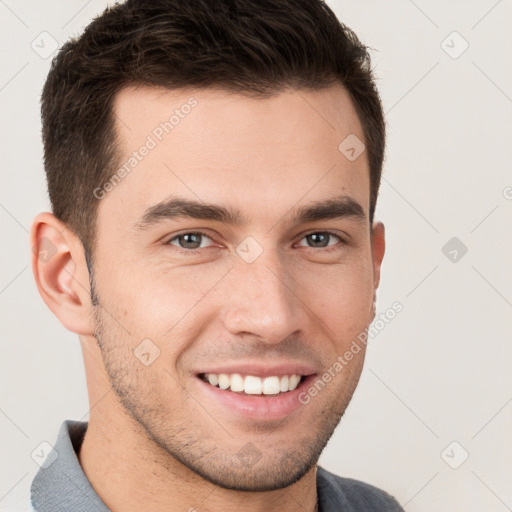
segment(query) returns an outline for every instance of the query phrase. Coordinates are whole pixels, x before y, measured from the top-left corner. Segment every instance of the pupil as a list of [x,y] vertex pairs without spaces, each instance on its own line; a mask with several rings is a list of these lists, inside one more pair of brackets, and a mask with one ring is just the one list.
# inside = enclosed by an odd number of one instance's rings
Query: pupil
[[311,242],[312,242],[314,246],[319,247],[324,247],[327,245],[328,239],[328,235],[324,233],[314,233],[309,235],[308,236]]
[[186,240],[185,241],[185,247],[194,249],[200,246],[200,234],[184,234],[186,235],[182,235],[182,239]]

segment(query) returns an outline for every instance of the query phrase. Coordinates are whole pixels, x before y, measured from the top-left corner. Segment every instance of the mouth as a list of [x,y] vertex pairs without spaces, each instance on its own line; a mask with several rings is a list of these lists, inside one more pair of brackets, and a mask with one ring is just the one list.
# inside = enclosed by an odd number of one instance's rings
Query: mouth
[[257,395],[272,396],[283,395],[294,390],[306,379],[306,375],[293,374],[285,375],[274,375],[263,377],[252,375],[243,375],[239,373],[234,373],[230,374],[226,373],[203,373],[198,375],[199,378],[210,385],[219,389],[230,391],[242,395],[259,396]]
[[235,421],[248,421],[262,423],[278,421],[280,426],[284,427],[285,423],[281,423],[286,417],[297,418],[296,414],[311,414],[311,408],[306,408],[300,398],[304,391],[315,381],[317,373],[311,368],[301,365],[291,365],[273,369],[248,365],[243,367],[209,371],[195,374],[197,386],[198,396],[204,396],[210,406],[216,408],[220,414]]

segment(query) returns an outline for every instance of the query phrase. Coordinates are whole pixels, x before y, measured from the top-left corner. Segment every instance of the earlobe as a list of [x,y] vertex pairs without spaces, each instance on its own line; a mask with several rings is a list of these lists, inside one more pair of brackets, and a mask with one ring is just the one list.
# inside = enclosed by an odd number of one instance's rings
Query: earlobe
[[62,222],[49,212],[45,212],[37,215],[33,222],[30,235],[30,243],[32,251],[32,268],[38,290],[45,303],[67,329],[78,334],[91,335],[94,330],[91,312],[89,277],[81,242]]

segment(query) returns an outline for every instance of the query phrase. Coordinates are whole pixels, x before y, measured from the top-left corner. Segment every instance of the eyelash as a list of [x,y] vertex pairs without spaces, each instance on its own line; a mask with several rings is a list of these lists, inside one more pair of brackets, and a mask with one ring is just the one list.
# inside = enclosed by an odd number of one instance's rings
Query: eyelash
[[[199,234],[204,236],[212,240],[211,236],[206,232],[199,230],[184,232],[174,236],[167,241],[165,245],[170,245],[175,250],[179,253],[189,255],[196,255],[200,253],[204,248],[196,249],[185,249],[175,245],[171,244],[170,242],[182,236],[189,234],[197,235]],[[315,234],[325,234],[337,238],[342,245],[348,245],[348,242],[342,238],[339,234],[331,231],[317,231],[319,230],[309,232],[303,235],[300,241],[310,235]],[[310,249],[321,249],[325,252],[329,252],[339,249],[338,244],[337,244],[323,248],[307,247]]]

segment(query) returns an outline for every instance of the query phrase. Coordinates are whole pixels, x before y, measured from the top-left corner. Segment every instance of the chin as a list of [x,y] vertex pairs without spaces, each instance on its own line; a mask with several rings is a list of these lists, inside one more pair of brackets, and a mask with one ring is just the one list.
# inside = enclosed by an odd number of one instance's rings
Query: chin
[[283,456],[276,460],[274,456],[272,461],[264,462],[260,459],[253,464],[249,463],[243,464],[236,453],[232,459],[237,461],[231,464],[227,463],[222,464],[216,461],[210,464],[203,460],[204,464],[187,465],[189,469],[205,480],[221,488],[242,492],[267,492],[286,488],[303,478],[316,464],[318,460],[316,456],[310,460],[305,460],[296,454]]

